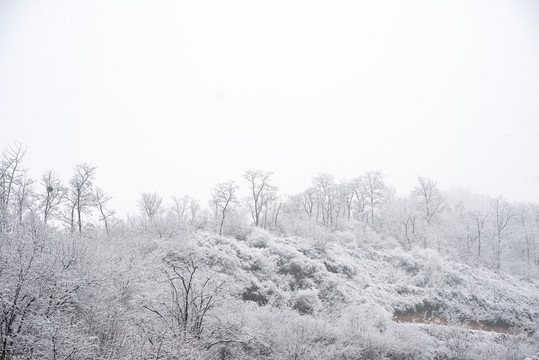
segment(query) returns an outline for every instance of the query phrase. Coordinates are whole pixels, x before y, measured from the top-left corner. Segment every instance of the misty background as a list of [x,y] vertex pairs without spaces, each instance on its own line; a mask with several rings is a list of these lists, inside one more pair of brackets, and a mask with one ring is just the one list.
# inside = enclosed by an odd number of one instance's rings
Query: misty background
[[114,197],[111,205],[121,213],[134,210],[140,191],[158,191],[165,196],[185,194],[207,199],[214,183],[238,178],[246,168],[259,168],[275,173],[274,181],[284,195],[302,191],[316,173],[329,172],[342,179],[379,168],[399,194],[409,194],[420,174],[437,180],[443,190],[461,186],[493,196],[503,195],[513,200],[539,201],[539,141],[539,4],[534,1],[377,2],[345,1],[330,4],[316,1],[217,2],[141,1],[0,1],[0,144],[22,143],[30,147],[24,164],[35,179],[46,169],[55,168],[63,178],[69,177],[75,164],[84,161],[98,166],[98,182]]

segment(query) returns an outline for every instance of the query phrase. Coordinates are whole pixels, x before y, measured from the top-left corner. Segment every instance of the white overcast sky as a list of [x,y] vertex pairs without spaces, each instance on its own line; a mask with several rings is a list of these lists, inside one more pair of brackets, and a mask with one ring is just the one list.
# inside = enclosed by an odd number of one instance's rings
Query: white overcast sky
[[0,146],[21,142],[30,146],[25,164],[36,178],[46,169],[55,168],[67,180],[75,163],[88,162],[98,166],[97,183],[114,197],[114,206],[121,211],[134,211],[140,192],[156,191],[166,196],[187,194],[206,198],[213,184],[230,179],[240,180],[244,169],[257,168],[275,172],[275,183],[286,193],[302,191],[317,172],[333,173],[337,179],[359,176],[368,170],[380,169],[400,194],[408,194],[420,174],[437,180],[444,190],[460,185],[485,194],[539,202],[539,1],[524,1],[222,1],[0,0]]

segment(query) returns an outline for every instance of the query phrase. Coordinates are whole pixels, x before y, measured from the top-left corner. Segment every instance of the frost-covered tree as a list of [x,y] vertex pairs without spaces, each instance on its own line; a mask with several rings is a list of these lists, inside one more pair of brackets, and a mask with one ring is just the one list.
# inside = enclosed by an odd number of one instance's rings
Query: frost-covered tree
[[109,201],[113,198],[106,194],[102,189],[98,187],[95,191],[95,203],[100,215],[99,221],[103,221],[107,235],[110,235],[110,231],[111,221],[115,215],[115,210],[109,208]]
[[178,197],[174,196],[172,199],[172,204],[167,210],[166,222],[169,222],[169,226],[175,228],[176,231],[190,231],[195,229],[203,223],[202,216],[202,210],[200,205],[200,201],[189,196],[184,196]]
[[237,198],[236,193],[239,188],[233,180],[228,182],[222,183],[217,184],[212,190],[211,195],[212,195],[211,202],[213,204],[215,211],[215,217],[220,216],[219,231],[219,235],[222,235],[223,226],[225,221],[226,216],[230,208],[233,204],[237,203]]
[[366,213],[367,201],[366,195],[364,191],[363,185],[364,183],[362,178],[358,177],[351,180],[350,184],[351,184],[353,192],[354,197],[352,206],[357,214],[357,219],[364,222],[366,225],[367,221],[368,213]]
[[174,222],[172,212],[168,212],[169,218],[166,217],[166,209],[163,205],[163,198],[155,192],[150,193],[142,193],[138,201],[138,205],[141,216],[141,221],[143,226],[146,231],[156,232],[161,237],[173,234]]
[[27,171],[23,170],[20,175],[15,181],[13,195],[14,193],[14,200],[15,214],[19,224],[22,224],[24,215],[26,211],[31,209],[32,205],[35,201],[35,195],[32,186],[34,181],[27,176]]
[[143,192],[138,202],[139,209],[143,217],[148,223],[153,224],[155,220],[156,216],[162,213],[163,210],[162,205],[163,201],[162,197],[155,192],[149,193]]
[[[434,229],[431,226],[432,221],[439,216],[442,211],[444,211],[446,204],[445,200],[440,191],[436,182],[432,180],[421,177],[418,177],[418,183],[412,192],[412,197],[416,203],[416,207],[425,225],[422,231],[423,247],[426,248],[430,239],[432,238]],[[438,249],[440,246],[439,241],[438,243]]]
[[189,210],[190,198],[189,196],[185,196],[181,197],[172,197],[173,203],[171,210],[177,223],[181,225],[186,223]]
[[501,259],[502,245],[504,241],[509,234],[509,226],[514,217],[513,207],[502,197],[497,197],[499,198],[492,199],[490,203],[494,230],[495,250],[495,257],[496,269],[500,271],[501,265]]
[[224,282],[218,280],[204,268],[203,263],[194,253],[188,253],[184,255],[170,253],[163,259],[166,264],[161,270],[168,288],[169,297],[158,304],[143,305],[145,308],[155,314],[160,319],[164,321],[166,327],[182,340],[189,336],[200,339],[207,319],[212,313],[217,304],[223,299],[223,293]]
[[524,250],[527,273],[528,278],[537,264],[537,256],[536,243],[539,232],[539,205],[527,203],[522,203],[517,206],[515,213],[515,219],[518,226],[518,234],[519,242]]
[[333,227],[334,217],[335,196],[336,196],[335,190],[336,184],[333,175],[322,173],[314,177],[312,181],[315,193],[316,205],[316,221],[318,221],[320,216],[323,224],[328,227]]
[[246,170],[243,177],[248,185],[250,196],[249,200],[247,201],[255,227],[260,225],[261,215],[265,208],[267,213],[268,204],[275,199],[274,193],[277,189],[271,182],[272,172],[267,172],[259,170]]
[[489,217],[489,213],[477,210],[475,211],[469,211],[468,216],[472,221],[472,238],[474,243],[477,242],[477,257],[480,258],[481,254],[483,239],[486,230],[485,225]]
[[370,223],[374,225],[374,220],[375,212],[378,207],[384,200],[385,191],[386,187],[384,181],[384,177],[380,170],[375,171],[370,171],[363,175],[361,179],[361,189],[364,194],[363,196],[366,200],[369,209],[370,217]]
[[201,210],[200,200],[191,198],[189,201],[190,222],[191,227],[192,226],[196,226],[198,221]]
[[82,233],[83,226],[82,215],[91,212],[91,210],[94,205],[94,200],[93,181],[95,177],[96,167],[86,163],[81,163],[76,165],[74,174],[69,184],[68,195],[67,197],[70,205],[70,214],[69,218],[71,231],[75,232],[75,215],[77,220],[76,223],[79,233]]
[[350,181],[344,180],[338,184],[337,189],[338,199],[339,203],[342,208],[341,214],[343,219],[350,221],[352,213],[354,196],[354,189],[353,185]]
[[313,216],[314,211],[316,203],[315,193],[315,189],[311,187],[310,187],[305,190],[305,191],[298,195],[297,200],[307,215],[310,220]]
[[422,216],[429,226],[433,219],[443,211],[445,207],[445,200],[440,191],[437,182],[433,180],[420,177],[418,177],[418,185],[413,189],[412,194],[413,198],[416,200],[417,206],[420,211]]
[[18,144],[8,147],[3,151],[0,163],[0,232],[5,232],[8,228],[9,218],[14,214],[10,208],[13,198],[13,194],[23,172],[21,168],[21,164],[27,151],[27,147],[21,144]]
[[420,227],[419,222],[419,216],[417,211],[409,199],[401,200],[396,214],[402,227],[402,236],[405,240],[406,246],[408,249],[412,249],[418,240],[419,236]]
[[50,218],[55,216],[67,195],[67,189],[63,185],[57,173],[52,170],[47,170],[42,176],[41,184],[45,190],[39,194],[43,216],[43,221],[46,225]]

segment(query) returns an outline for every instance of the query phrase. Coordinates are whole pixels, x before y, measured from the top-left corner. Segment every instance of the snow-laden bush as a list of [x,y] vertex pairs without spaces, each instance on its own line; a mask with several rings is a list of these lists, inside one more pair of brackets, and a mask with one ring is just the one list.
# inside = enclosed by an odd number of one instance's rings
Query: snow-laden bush
[[263,285],[257,282],[253,281],[247,288],[245,288],[241,295],[242,296],[242,300],[247,301],[252,301],[261,306],[269,303],[270,298],[273,294],[273,290],[265,288]]
[[297,310],[301,314],[312,314],[320,310],[322,306],[319,298],[317,290],[299,290],[293,294],[291,301],[293,309]]
[[292,290],[297,289],[309,289],[313,288],[322,281],[323,273],[324,269],[316,261],[303,257],[299,257],[288,260],[289,261],[279,259],[277,262],[278,273],[291,276],[290,286]]
[[255,228],[248,236],[247,238],[247,242],[249,246],[257,248],[267,248],[271,243],[272,235],[268,232],[259,228]]

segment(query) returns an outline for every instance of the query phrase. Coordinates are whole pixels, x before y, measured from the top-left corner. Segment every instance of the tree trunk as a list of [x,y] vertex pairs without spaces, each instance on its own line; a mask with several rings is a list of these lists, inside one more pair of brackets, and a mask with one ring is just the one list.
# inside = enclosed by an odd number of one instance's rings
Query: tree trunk
[[79,204],[77,207],[78,223],[79,234],[80,233],[82,233],[82,228],[81,213],[81,209]]

